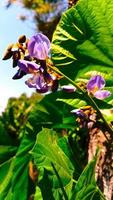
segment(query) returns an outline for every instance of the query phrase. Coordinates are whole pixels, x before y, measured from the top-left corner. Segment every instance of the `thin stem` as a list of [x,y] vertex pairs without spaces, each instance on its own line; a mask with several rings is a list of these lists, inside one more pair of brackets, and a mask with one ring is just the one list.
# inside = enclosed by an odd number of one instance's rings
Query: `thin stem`
[[[109,125],[103,115],[95,102],[91,97],[90,95],[89,95],[82,89],[71,79],[60,71],[60,70],[55,67],[52,66],[48,64],[48,67],[57,73],[58,73],[66,79],[74,86],[79,90],[77,91],[79,91],[83,94],[86,99],[87,100],[88,100],[93,107],[97,112],[98,116],[102,119],[105,125],[107,130],[109,133],[111,137],[112,140],[113,138],[113,130]],[[109,140],[105,133],[104,134],[105,136],[108,141],[110,141],[110,138]]]
[[51,161],[51,164],[56,175],[60,185],[61,191],[62,189],[62,193],[63,195],[65,200],[68,200],[68,197],[62,183],[62,181],[53,163]]
[[72,178],[73,183],[77,183],[77,181],[73,179]]

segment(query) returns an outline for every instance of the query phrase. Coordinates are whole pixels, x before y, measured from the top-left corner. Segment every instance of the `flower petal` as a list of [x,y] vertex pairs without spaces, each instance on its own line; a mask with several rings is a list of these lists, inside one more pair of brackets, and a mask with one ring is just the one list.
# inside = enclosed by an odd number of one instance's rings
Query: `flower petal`
[[40,33],[37,33],[39,34],[33,36],[28,43],[28,51],[30,55],[31,56],[36,58],[40,60],[45,60],[48,56],[50,49],[50,42],[48,38],[44,35]]
[[98,75],[91,77],[91,78],[87,84],[87,90],[90,92],[95,93],[96,91],[101,89],[104,88],[105,84],[105,81],[103,77],[99,75]]
[[79,109],[74,109],[70,112],[76,114],[77,114],[81,112],[81,110]]
[[36,88],[37,92],[41,93],[45,93],[48,92],[49,88],[47,84],[44,79],[43,74],[37,74],[35,75],[31,78],[26,81],[25,84],[29,86],[28,87],[32,88]]
[[26,73],[20,69],[17,71],[17,73],[11,78],[14,80],[22,78],[25,74],[26,76]]
[[61,86],[61,89],[69,93],[75,92],[76,90],[76,88],[72,85],[65,85]]
[[41,93],[45,93],[48,92],[49,88],[49,87],[42,77],[40,76],[39,76],[36,82],[36,86],[37,92]]
[[40,66],[33,62],[24,60],[19,60],[18,63],[18,67],[23,71],[26,73],[33,73],[33,71],[37,71],[40,67]]
[[30,78],[26,81],[25,82],[26,85],[30,88],[36,88],[36,77],[34,76]]
[[95,92],[94,95],[96,98],[102,100],[110,96],[111,95],[110,91],[106,90],[99,90]]
[[79,117],[84,118],[85,116],[84,112],[80,109],[75,109],[70,112],[74,114],[75,114]]

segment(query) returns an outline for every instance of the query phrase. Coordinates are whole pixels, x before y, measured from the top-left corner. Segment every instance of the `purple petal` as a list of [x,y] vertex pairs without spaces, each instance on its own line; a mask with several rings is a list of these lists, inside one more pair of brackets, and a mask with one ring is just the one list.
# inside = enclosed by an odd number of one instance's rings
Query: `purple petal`
[[93,76],[89,81],[87,84],[87,90],[90,92],[95,93],[96,91],[101,89],[104,88],[105,84],[105,81],[103,77],[99,75],[95,75],[97,76]]
[[44,73],[45,81],[46,79],[48,83],[49,82],[53,80],[54,80],[52,76],[47,72]]
[[94,122],[91,121],[87,123],[88,130],[89,129],[91,129],[93,127],[94,123]]
[[111,95],[110,91],[104,90],[99,90],[95,92],[94,95],[96,98],[102,100],[110,96]]
[[76,90],[76,88],[72,85],[63,85],[65,86],[61,86],[61,89],[69,93],[75,92]]
[[80,109],[75,109],[71,111],[71,113],[75,114],[80,117],[84,118],[85,116],[84,112]]
[[40,66],[33,62],[24,60],[19,60],[18,63],[18,67],[23,71],[26,73],[32,73],[33,71],[37,71],[40,67]]
[[41,75],[40,74],[37,78],[36,83],[36,88],[38,92],[44,93],[48,91],[49,89],[49,87],[45,81],[43,76]]
[[22,78],[25,74],[26,75],[27,74],[23,71],[19,69],[17,72],[12,78],[14,80]]
[[74,109],[70,112],[76,114],[77,114],[82,111],[79,109]]
[[28,79],[25,83],[29,88],[36,88],[36,76],[32,76],[34,77]]
[[37,33],[39,34],[33,36],[28,43],[28,49],[30,56],[34,57],[40,60],[45,60],[48,56],[50,49],[50,42],[48,38],[44,35],[40,33]]
[[35,74],[32,78],[28,79],[25,83],[27,83],[25,84],[29,86],[28,87],[32,88],[36,88],[37,92],[42,93],[44,93],[48,91],[49,89],[49,88],[47,84],[44,79],[43,75],[41,74],[42,75],[38,74],[36,76]]

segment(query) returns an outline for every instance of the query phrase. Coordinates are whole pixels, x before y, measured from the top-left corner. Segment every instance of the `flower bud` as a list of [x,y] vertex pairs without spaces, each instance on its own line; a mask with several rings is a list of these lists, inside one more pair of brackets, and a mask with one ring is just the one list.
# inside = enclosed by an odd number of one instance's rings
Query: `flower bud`
[[52,92],[56,92],[58,88],[59,83],[58,80],[53,80],[53,82],[51,88]]
[[18,40],[19,43],[23,43],[26,42],[26,36],[25,35],[21,35]]
[[13,53],[12,51],[6,51],[2,59],[5,60],[10,59],[12,57]]
[[10,44],[7,48],[7,51],[11,51],[13,47],[14,44]]
[[18,51],[14,51],[13,54],[13,60],[19,60],[20,58],[20,52],[17,50]]
[[13,68],[15,68],[18,64],[18,60],[14,60],[13,58]]

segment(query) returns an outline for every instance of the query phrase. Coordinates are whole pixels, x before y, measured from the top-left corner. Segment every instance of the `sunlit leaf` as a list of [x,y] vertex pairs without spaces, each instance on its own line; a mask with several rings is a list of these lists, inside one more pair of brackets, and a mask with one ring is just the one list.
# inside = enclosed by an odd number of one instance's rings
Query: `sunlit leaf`
[[[12,187],[13,199],[18,199],[27,200],[28,198],[29,190],[28,192],[29,182],[29,162],[31,158],[30,157],[29,151],[31,150],[34,144],[35,140],[35,137],[36,136],[27,134],[23,139],[19,148],[16,155],[14,162],[14,166],[13,173],[14,173],[12,179]],[[18,192],[21,190],[23,192]]]
[[[51,164],[52,162],[55,166],[56,170],[57,170],[62,182],[63,186],[68,193],[72,186],[72,181],[74,169],[72,164],[68,157],[66,155],[58,145],[57,142],[57,138],[55,132],[51,130],[47,129],[43,129],[37,136],[37,139],[34,147],[31,153],[33,155],[35,164],[42,175],[42,170],[43,172],[42,180],[39,182],[41,186],[40,185],[42,191],[42,195],[44,198],[46,194],[46,199],[49,200],[51,194],[53,197],[54,195],[53,200],[56,194],[59,196],[62,192],[59,185],[59,182],[56,175],[55,176],[54,171]],[[45,194],[44,188],[41,187],[48,187],[47,191]],[[48,191],[49,197],[46,193],[47,193]],[[52,193],[53,190],[53,195]],[[43,182],[44,180],[44,184]]]
[[52,50],[52,58],[54,62],[56,67],[57,67],[66,74],[72,78],[76,80],[88,80],[90,76],[94,75],[99,72],[107,81],[108,84],[113,85],[113,69],[112,71],[113,63],[113,30],[113,19],[112,15],[113,11],[113,2],[104,0],[79,0],[77,5],[68,10],[66,13],[64,13],[57,27],[53,37]]
[[37,185],[36,190],[34,197],[34,200],[43,200],[42,197],[40,188],[39,188]]
[[105,198],[99,189],[96,184],[95,173],[95,168],[98,156],[98,150],[97,153],[94,157],[93,160],[91,160],[82,173],[79,178],[76,185],[75,186],[71,200],[73,200],[75,198],[77,200],[82,200],[80,199],[87,200],[91,199],[94,200],[105,200]]
[[[14,162],[13,163],[14,159],[14,158],[9,161],[1,165],[0,170],[1,175],[2,173],[2,179],[3,177],[2,183],[0,185],[0,199],[3,200],[7,197],[8,194],[11,187],[11,182],[13,174]],[[8,171],[7,169],[8,166]],[[5,173],[7,174],[4,174]]]

